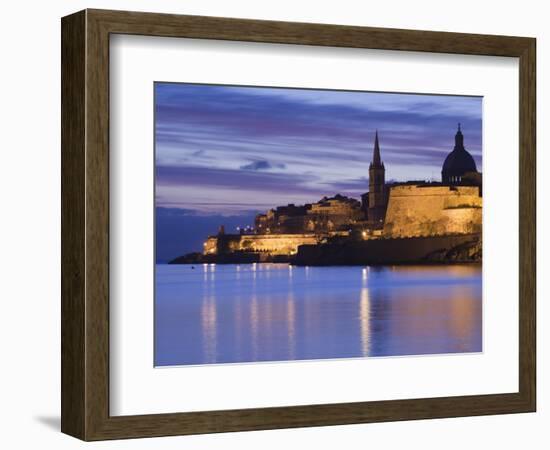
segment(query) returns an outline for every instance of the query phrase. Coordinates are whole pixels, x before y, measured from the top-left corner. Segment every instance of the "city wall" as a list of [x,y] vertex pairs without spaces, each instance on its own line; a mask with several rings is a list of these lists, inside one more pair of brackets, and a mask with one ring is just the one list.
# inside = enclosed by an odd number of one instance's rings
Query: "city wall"
[[288,255],[296,253],[299,245],[315,245],[318,241],[318,236],[313,234],[298,234],[248,235],[221,235],[209,237],[205,244],[204,254],[221,254],[237,252],[251,252],[268,253],[274,255]]
[[462,234],[458,235],[445,235],[426,237],[375,239],[359,241],[330,242],[325,244],[301,246],[293,261],[297,265],[371,265],[392,264],[480,262],[482,258],[482,243],[480,234]]
[[479,193],[479,187],[463,186],[431,186],[425,187],[421,186],[407,185],[391,187],[383,233],[384,237],[391,238],[413,237],[458,234],[482,233],[482,198]]

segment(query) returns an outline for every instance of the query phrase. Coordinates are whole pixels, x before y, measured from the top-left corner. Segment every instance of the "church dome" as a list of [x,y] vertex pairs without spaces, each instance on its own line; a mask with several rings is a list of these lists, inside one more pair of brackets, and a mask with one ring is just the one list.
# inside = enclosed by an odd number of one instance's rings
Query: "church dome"
[[445,160],[442,169],[442,181],[445,183],[449,183],[460,182],[462,178],[466,173],[473,172],[477,172],[477,168],[474,159],[468,151],[464,148],[463,141],[463,135],[460,128],[460,123],[455,138],[455,147],[448,155]]

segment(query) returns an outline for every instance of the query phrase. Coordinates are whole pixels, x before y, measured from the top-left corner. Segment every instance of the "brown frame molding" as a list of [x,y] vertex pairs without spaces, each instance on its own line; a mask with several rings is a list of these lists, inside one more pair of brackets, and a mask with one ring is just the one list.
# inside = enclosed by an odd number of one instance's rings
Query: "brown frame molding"
[[[536,253],[536,169],[536,39],[529,38],[345,26],[100,10],[85,10],[62,18],[62,374],[62,431],[84,440],[128,438],[391,421],[525,412],[536,410]],[[109,35],[115,33],[142,35],[394,50],[518,57],[520,62],[520,138],[519,143],[520,173],[519,344],[519,392],[501,394],[251,409],[130,416],[109,416],[109,92]]]

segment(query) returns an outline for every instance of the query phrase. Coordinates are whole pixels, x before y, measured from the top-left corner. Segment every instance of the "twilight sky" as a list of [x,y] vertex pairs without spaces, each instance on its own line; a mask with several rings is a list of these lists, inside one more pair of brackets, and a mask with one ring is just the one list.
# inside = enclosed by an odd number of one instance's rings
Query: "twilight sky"
[[240,216],[248,218],[258,211],[289,203],[303,204],[339,193],[357,198],[368,189],[368,169],[372,154],[375,129],[379,134],[382,160],[386,166],[386,180],[440,180],[442,164],[446,155],[452,150],[458,121],[462,124],[465,146],[474,157],[481,172],[482,98],[470,97],[249,87],[168,83],[155,83],[156,189],[157,223],[159,215],[194,216],[196,221],[220,220],[233,221]]

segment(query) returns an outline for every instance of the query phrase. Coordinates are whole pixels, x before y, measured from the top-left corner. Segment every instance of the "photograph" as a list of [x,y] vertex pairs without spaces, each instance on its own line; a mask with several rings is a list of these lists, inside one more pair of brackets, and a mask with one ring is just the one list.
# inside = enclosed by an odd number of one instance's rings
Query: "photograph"
[[323,89],[154,82],[155,226],[154,367],[431,355],[483,352],[482,317],[482,122],[483,100],[482,96],[333,90]]

